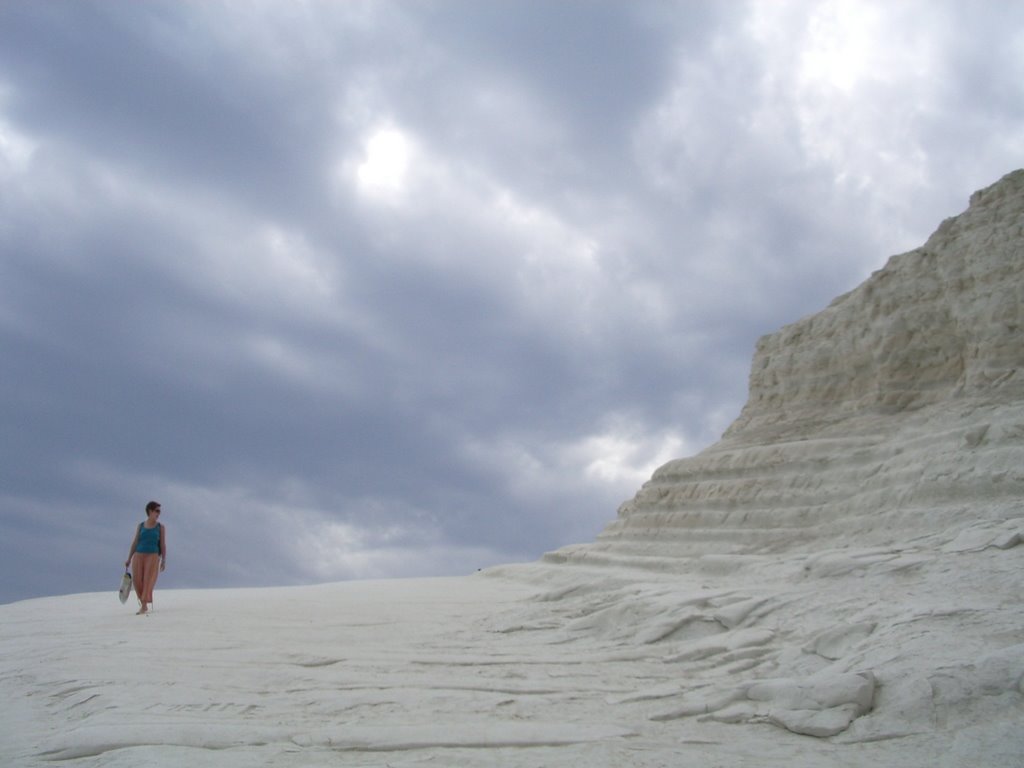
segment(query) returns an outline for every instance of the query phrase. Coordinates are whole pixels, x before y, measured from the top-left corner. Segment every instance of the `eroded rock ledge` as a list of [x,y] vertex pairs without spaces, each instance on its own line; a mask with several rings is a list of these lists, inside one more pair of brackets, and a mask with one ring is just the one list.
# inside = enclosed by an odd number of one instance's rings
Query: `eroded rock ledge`
[[760,339],[751,369],[748,402],[720,441],[694,457],[676,460],[660,467],[594,543],[564,549],[546,556],[552,562],[605,560],[658,569],[690,568],[698,555],[709,566],[714,556],[796,551],[856,537],[859,544],[877,544],[984,520],[1019,517],[1024,482],[1024,169],[973,195],[967,212],[945,221],[921,248],[894,257],[860,286],[833,301],[827,308]]
[[863,745],[899,740],[933,756],[921,764],[1017,766],[1024,747],[1024,649],[1020,594],[1024,560],[1024,285],[1024,171],[1017,171],[972,197],[968,211],[943,223],[921,248],[895,257],[866,281],[825,309],[760,339],[751,369],[749,402],[719,442],[699,454],[662,465],[594,542],[562,548],[532,565],[499,569],[550,587],[533,635],[561,648],[606,653],[609,661],[635,664],[636,691],[608,699],[610,707],[640,709],[652,722],[672,724],[683,737],[720,724],[773,724],[792,732]]

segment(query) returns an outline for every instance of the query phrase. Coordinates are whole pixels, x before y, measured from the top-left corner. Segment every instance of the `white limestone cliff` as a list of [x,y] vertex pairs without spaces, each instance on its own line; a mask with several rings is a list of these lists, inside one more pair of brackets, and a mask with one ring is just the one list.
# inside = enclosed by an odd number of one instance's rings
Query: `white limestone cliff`
[[881,544],[906,537],[1024,516],[1024,273],[1024,171],[1017,171],[972,196],[968,211],[944,222],[921,248],[891,258],[885,267],[822,311],[761,338],[753,360],[748,403],[720,441],[695,457],[675,460],[658,469],[595,543],[554,553],[549,560],[608,557],[672,569],[693,567],[679,557],[791,551],[833,543]]
[[972,196],[967,212],[948,220],[918,249],[891,258],[884,268],[821,311],[760,339],[753,361],[748,402],[719,442],[695,456],[671,461],[657,470],[595,541],[548,553],[532,577],[559,585],[551,598],[569,618],[569,634],[658,649],[681,683],[629,698],[647,702],[650,719],[775,724],[797,733],[866,743],[882,739],[941,738],[944,759],[958,765],[986,754],[991,765],[1012,764],[1024,751],[1024,736],[1014,723],[1024,722],[1024,546],[1024,405],[1024,171],[1017,171]]

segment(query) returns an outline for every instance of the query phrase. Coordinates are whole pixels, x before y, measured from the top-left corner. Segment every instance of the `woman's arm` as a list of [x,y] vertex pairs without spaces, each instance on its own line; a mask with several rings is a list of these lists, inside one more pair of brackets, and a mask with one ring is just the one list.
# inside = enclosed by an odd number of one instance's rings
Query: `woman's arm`
[[136,530],[136,532],[132,542],[128,558],[126,561],[125,565],[126,569],[129,565],[132,557],[136,550],[137,545],[141,526],[141,524]]
[[159,539],[160,545],[160,570],[163,571],[166,565],[167,548],[166,541],[166,528],[161,522],[160,527],[160,535]]

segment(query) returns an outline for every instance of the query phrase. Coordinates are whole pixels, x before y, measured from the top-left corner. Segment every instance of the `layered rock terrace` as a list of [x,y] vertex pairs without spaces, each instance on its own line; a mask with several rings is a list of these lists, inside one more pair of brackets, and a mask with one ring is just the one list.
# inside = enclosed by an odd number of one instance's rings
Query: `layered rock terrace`
[[636,706],[653,722],[676,723],[678,736],[716,725],[772,725],[839,744],[885,745],[883,764],[901,763],[895,752],[909,750],[920,765],[1017,767],[1024,749],[1024,626],[1020,610],[1024,532],[1024,238],[1024,171],[1017,171],[972,196],[967,212],[944,222],[922,247],[890,259],[884,268],[821,311],[760,339],[754,356],[748,402],[719,442],[698,454],[662,465],[594,542],[564,548],[515,573],[552,587],[546,599],[557,641],[565,647],[614,649],[614,659],[642,659],[647,667],[631,671],[642,690],[611,701]]
[[757,345],[749,381],[749,400],[720,441],[697,455],[672,461],[659,468],[594,543],[565,548],[545,557],[550,562],[607,562],[665,570],[693,569],[697,557],[707,568],[736,557],[858,543],[881,544],[987,520],[999,521],[1024,515],[1024,341],[1024,169],[971,196],[969,210],[944,222],[922,247],[893,257],[859,287],[833,301],[828,307],[762,338]]

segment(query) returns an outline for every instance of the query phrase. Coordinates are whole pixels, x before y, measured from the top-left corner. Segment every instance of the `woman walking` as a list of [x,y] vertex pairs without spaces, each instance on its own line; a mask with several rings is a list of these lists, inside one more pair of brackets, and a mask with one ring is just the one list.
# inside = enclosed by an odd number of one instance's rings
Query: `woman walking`
[[147,519],[138,526],[125,567],[131,564],[133,584],[140,604],[139,615],[147,613],[153,603],[153,592],[159,572],[164,571],[166,564],[166,535],[165,526],[158,521],[162,509],[158,502],[150,501],[146,506]]

